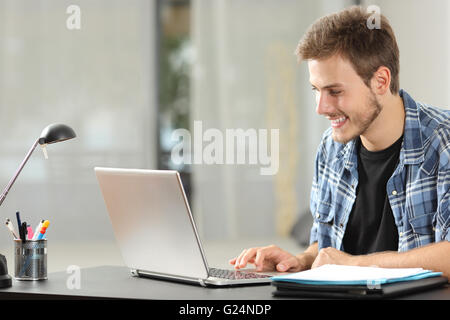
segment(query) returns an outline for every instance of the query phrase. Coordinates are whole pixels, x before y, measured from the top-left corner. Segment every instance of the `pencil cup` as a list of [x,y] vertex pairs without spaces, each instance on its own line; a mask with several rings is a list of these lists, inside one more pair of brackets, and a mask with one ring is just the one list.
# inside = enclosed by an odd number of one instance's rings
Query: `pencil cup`
[[28,240],[24,242],[16,239],[15,242],[14,254],[15,258],[15,280],[43,280],[47,279],[47,239],[37,240]]

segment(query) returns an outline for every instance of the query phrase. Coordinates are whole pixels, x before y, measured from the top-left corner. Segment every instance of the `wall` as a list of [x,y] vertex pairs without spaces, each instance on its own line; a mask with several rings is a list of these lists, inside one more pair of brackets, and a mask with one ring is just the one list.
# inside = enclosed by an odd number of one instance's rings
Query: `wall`
[[192,119],[202,121],[204,128],[216,128],[223,132],[227,129],[280,129],[279,159],[280,163],[278,174],[271,176],[261,176],[258,165],[193,165],[194,184],[195,214],[205,239],[225,239],[230,238],[287,236],[298,216],[308,211],[314,156],[321,135],[328,125],[327,121],[315,115],[314,99],[310,87],[306,64],[298,65],[294,52],[296,45],[307,28],[316,18],[340,9],[353,2],[346,1],[193,1],[193,38],[195,61],[193,65],[191,113]]
[[[77,139],[48,146],[49,159],[45,161],[40,148],[36,150],[0,209],[2,222],[7,217],[15,220],[15,212],[20,211],[23,219],[34,226],[44,218],[51,220],[48,237],[54,243],[71,242],[114,241],[111,227],[93,170],[94,166],[106,166],[152,168],[156,167],[155,114],[156,108],[154,54],[155,10],[153,1],[75,1],[81,9],[81,30],[69,30],[65,24],[69,16],[65,11],[74,1],[36,1],[0,0],[0,7],[0,143],[0,185],[6,186],[28,150],[46,125],[57,121],[71,126],[77,134]],[[0,234],[1,247],[9,247],[11,236],[5,228]]]
[[450,51],[450,2],[446,0],[437,0],[428,2],[417,0],[399,0],[395,1],[383,0],[376,1],[364,1],[367,5],[371,4],[379,6],[381,11],[390,21],[396,35],[400,51],[400,86],[410,93],[416,100],[433,105],[445,108],[450,108],[450,61],[449,57]]
[[[193,2],[193,40],[195,53],[195,62],[193,66],[191,111],[192,119],[203,121],[204,128],[216,128],[223,132],[231,128],[280,129],[280,167],[276,176],[261,176],[258,165],[193,165],[194,211],[204,237],[208,239],[269,238],[277,235],[286,236],[297,218],[309,213],[309,198],[315,152],[322,133],[330,124],[315,114],[315,103],[311,92],[306,64],[297,65],[293,52],[299,40],[309,25],[321,16],[337,11],[354,3],[350,1],[200,1]],[[445,0],[432,2],[416,1],[365,1],[365,5],[376,4],[390,20],[396,33],[401,53],[401,87],[407,90],[417,100],[444,107],[449,105],[449,48],[450,44],[449,15],[449,2]]]

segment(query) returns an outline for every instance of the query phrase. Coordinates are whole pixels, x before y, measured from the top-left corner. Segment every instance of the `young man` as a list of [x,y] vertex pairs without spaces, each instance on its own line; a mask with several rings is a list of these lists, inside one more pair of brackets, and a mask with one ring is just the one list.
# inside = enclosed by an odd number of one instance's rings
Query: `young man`
[[309,247],[305,252],[295,255],[273,246],[246,249],[230,262],[237,269],[245,267],[249,263],[255,264],[257,270],[299,271],[327,264],[337,264],[388,267],[420,267],[442,272],[450,278],[450,112],[417,102],[403,90],[399,90],[399,52],[394,34],[386,18],[381,15],[381,29],[366,27],[370,14],[360,7],[352,7],[341,12],[324,17],[313,24],[299,44],[296,52],[300,60],[308,61],[311,85],[316,95],[317,113],[330,120],[331,127],[324,134],[317,153],[311,196],[311,211],[314,218]]

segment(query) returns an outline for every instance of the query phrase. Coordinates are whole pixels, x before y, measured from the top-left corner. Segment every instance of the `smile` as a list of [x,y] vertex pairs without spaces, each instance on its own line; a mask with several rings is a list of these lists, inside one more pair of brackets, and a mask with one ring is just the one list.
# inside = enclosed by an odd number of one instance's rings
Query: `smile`
[[339,128],[343,126],[346,122],[346,121],[348,118],[344,116],[344,117],[339,118],[334,120],[331,120],[331,126],[334,128]]

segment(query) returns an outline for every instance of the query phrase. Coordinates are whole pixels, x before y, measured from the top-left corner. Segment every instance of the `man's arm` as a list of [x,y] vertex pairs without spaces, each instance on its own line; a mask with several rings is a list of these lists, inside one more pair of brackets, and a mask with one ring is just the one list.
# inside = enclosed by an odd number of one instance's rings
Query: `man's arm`
[[368,266],[372,265],[376,265],[380,267],[395,268],[419,267],[430,270],[443,272],[443,275],[450,279],[450,241],[443,241],[441,242],[435,243],[403,252],[384,252],[371,254],[364,256],[356,256],[355,260],[358,265],[364,265]]
[[407,268],[418,267],[439,272],[443,272],[444,276],[450,279],[450,241],[442,241],[440,242],[431,244],[404,252],[399,252],[389,251],[364,255],[357,255],[353,256],[333,248],[327,248],[320,250],[318,255],[312,266],[314,268],[326,264],[338,264],[364,266],[375,266],[389,268]]

